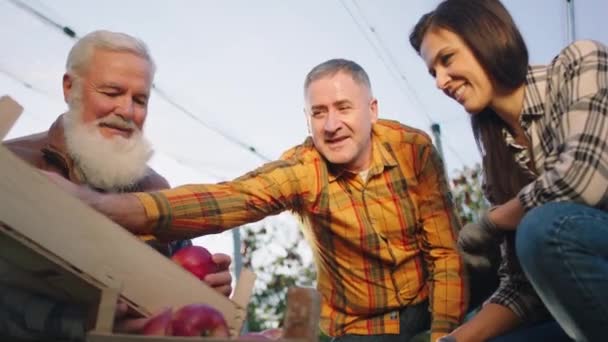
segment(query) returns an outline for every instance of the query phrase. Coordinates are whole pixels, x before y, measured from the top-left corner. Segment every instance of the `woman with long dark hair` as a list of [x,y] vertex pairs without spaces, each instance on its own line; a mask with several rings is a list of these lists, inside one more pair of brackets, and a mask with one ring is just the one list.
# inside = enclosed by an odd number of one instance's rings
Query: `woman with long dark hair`
[[561,328],[576,341],[608,341],[605,330],[608,325],[608,69],[608,48],[597,41],[577,41],[563,49],[548,65],[529,66],[527,48],[510,14],[498,0],[446,0],[421,18],[410,35],[410,42],[425,62],[439,89],[462,105],[471,117],[472,129],[482,155],[486,197],[494,206],[478,223],[465,225],[459,235],[459,243],[464,259],[471,268],[486,264],[484,253],[500,243],[502,252],[499,287],[476,316],[451,334],[449,339],[460,341],[482,341],[508,334],[520,341],[542,331],[543,340],[554,341],[565,338]]

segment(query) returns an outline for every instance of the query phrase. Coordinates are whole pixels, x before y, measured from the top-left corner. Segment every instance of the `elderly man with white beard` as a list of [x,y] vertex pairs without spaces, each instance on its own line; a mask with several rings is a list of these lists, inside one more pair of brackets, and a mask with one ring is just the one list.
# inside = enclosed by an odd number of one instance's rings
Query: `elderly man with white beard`
[[[152,191],[169,188],[168,182],[146,164],[152,154],[152,148],[141,132],[146,118],[149,98],[155,72],[155,65],[145,44],[138,39],[126,34],[106,31],[95,31],[85,36],[74,45],[68,56],[63,82],[64,98],[70,110],[60,115],[47,131],[15,139],[4,143],[11,151],[36,168],[57,173],[75,184],[86,185],[100,192],[114,192]],[[62,303],[13,288],[0,287],[0,336],[5,335],[23,339],[36,340],[55,337],[62,339],[83,339],[85,329],[85,309]],[[228,270],[231,260],[226,254],[216,254],[212,257],[218,265],[219,272],[206,276],[205,281],[221,293],[229,295],[231,291],[231,277]],[[185,245],[191,245],[189,240],[162,243],[149,236],[140,237],[167,257]],[[137,324],[131,324],[131,329],[137,329]]]

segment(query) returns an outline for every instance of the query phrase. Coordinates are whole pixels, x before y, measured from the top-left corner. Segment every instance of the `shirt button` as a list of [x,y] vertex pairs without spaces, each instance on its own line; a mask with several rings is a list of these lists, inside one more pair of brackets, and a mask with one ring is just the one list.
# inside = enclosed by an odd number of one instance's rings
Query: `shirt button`
[[390,319],[398,319],[398,312],[394,311],[390,313]]

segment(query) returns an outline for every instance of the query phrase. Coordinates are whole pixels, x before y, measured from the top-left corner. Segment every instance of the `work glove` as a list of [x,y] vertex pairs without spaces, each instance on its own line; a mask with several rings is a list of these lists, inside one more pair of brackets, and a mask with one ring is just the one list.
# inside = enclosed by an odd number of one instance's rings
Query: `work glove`
[[501,230],[489,219],[488,212],[485,212],[480,218],[478,222],[466,224],[461,230],[459,234],[457,243],[462,256],[466,265],[476,270],[487,270],[493,267],[500,258],[500,250],[499,246],[502,241],[505,233]]

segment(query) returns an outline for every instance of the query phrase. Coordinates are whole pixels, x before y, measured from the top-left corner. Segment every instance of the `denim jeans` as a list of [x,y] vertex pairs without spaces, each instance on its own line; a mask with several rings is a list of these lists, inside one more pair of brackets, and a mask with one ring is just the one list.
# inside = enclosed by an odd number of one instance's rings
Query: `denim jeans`
[[568,202],[546,204],[531,210],[526,214],[517,229],[516,238],[516,251],[523,270],[548,309],[567,334],[577,341],[608,341],[608,212],[582,205]]
[[405,307],[405,308],[400,311],[400,334],[361,335],[356,335],[352,334],[340,336],[332,339],[332,342],[406,342],[419,333],[429,329],[430,327],[430,317],[428,300],[415,305]]

